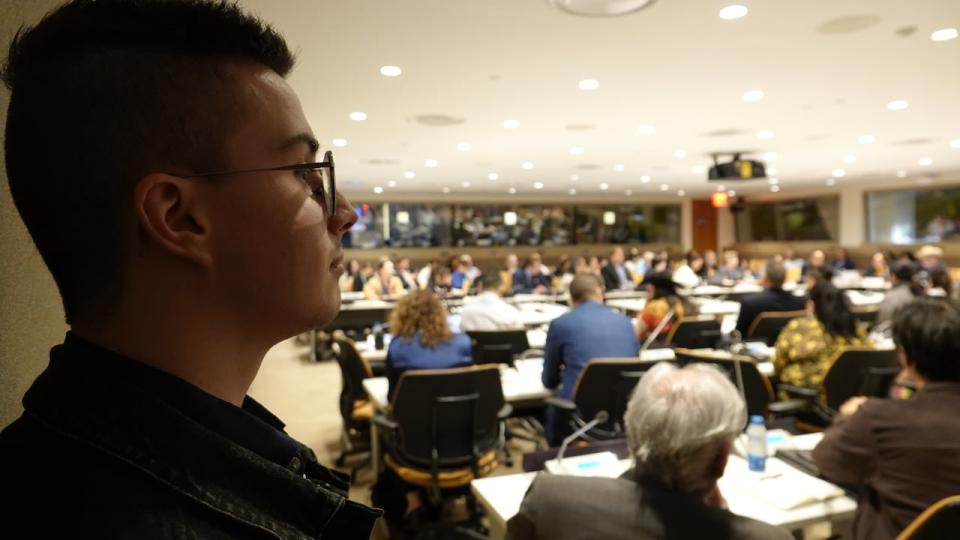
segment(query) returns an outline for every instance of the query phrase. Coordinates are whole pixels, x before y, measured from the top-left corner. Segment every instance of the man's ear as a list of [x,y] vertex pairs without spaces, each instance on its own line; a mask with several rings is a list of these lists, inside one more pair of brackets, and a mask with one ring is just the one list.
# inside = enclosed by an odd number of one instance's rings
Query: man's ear
[[732,446],[732,442],[726,441],[719,446],[715,455],[708,468],[708,475],[715,480],[721,478],[724,473]]
[[200,186],[196,180],[187,179],[160,173],[154,173],[141,178],[134,189],[134,204],[138,222],[146,235],[162,249],[177,257],[187,259],[201,266],[208,267],[212,265],[212,258],[209,247],[209,221],[198,193]]

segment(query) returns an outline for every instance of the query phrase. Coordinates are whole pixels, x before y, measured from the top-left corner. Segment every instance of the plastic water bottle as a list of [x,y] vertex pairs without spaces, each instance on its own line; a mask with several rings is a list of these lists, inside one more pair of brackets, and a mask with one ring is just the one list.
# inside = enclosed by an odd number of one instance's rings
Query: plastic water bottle
[[750,422],[747,431],[748,440],[747,445],[747,458],[750,471],[764,472],[767,453],[766,440],[766,429],[763,417],[759,415],[754,415],[750,417]]

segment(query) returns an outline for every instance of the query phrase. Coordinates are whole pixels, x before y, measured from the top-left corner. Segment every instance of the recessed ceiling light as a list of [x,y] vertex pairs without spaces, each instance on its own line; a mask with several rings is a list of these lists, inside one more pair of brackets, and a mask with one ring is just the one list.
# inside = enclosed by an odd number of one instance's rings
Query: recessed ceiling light
[[716,191],[719,192],[725,191],[726,189],[725,185],[721,185],[723,184],[716,186]]
[[731,198],[736,196],[736,191],[734,190],[729,190],[727,193],[728,197],[732,197]]
[[683,149],[678,149],[673,152],[674,157],[682,159],[686,157],[687,155],[687,151]]
[[768,178],[768,184],[771,185],[778,185],[779,183],[779,179],[775,177],[770,177],[772,178]]
[[356,121],[363,121],[367,119],[367,117],[366,113],[358,111],[357,111],[349,113],[349,117],[350,119]]
[[918,160],[918,165],[923,166],[930,166],[933,162],[931,158],[929,157],[923,157]]
[[767,152],[763,154],[763,159],[766,161],[777,161],[779,157],[777,153],[775,152]]
[[749,90],[743,94],[743,100],[749,102],[757,102],[762,100],[766,96],[762,90]]
[[696,165],[692,167],[691,168],[691,172],[695,174],[700,174],[704,173],[706,169],[705,166],[701,165]]
[[574,156],[578,156],[583,154],[584,152],[584,148],[580,147],[571,147],[569,150],[570,155]]
[[530,170],[534,168],[534,164],[530,161],[526,161],[521,164],[521,167],[526,170]]
[[544,185],[542,182],[535,182],[533,185],[534,189],[541,190],[539,189],[543,189]]
[[773,192],[778,192],[780,191],[780,187],[777,185],[773,185],[770,187],[770,191]]
[[898,178],[903,178],[907,176],[907,172],[904,170],[899,170],[895,173]]
[[499,179],[499,174],[497,173],[489,173],[488,176],[488,180],[495,181]]
[[724,7],[720,10],[719,15],[720,18],[726,20],[734,20],[742,18],[748,14],[748,8],[741,5],[732,5]]
[[404,173],[404,177],[407,179],[412,179],[416,177],[416,173],[413,171],[405,171]]
[[383,193],[384,189],[384,188],[380,186],[377,186],[373,188],[374,193],[379,194]]
[[958,30],[955,28],[945,28],[933,32],[930,36],[931,40],[939,42],[944,41],[948,41],[954,39],[958,37]]
[[472,147],[471,143],[465,142],[461,142],[456,145],[457,150],[463,152],[471,151]]
[[843,159],[844,163],[849,164],[853,164],[857,162],[857,157],[854,155],[846,155]]
[[651,181],[651,177],[647,175],[643,175],[640,179],[642,183],[648,183]]
[[442,193],[446,194],[450,193],[451,189],[448,187],[443,187],[442,189]]
[[507,129],[517,129],[521,126],[519,120],[513,119],[508,119],[503,122],[503,127]]
[[625,170],[625,166],[622,164],[616,164],[613,166],[613,170],[617,172],[622,172]]
[[594,79],[583,79],[578,82],[578,87],[582,90],[587,91],[596,90],[599,86],[599,82]]
[[397,182],[393,180],[389,180],[387,184],[387,187],[393,188],[397,186]]
[[774,167],[770,167],[765,170],[766,174],[769,176],[776,176],[778,172],[778,169]]
[[343,147],[347,146],[347,139],[337,138],[332,140],[332,144],[337,147]]
[[836,180],[835,179],[831,177],[826,180],[826,185],[829,186],[834,186],[836,182]]
[[873,144],[876,140],[875,136],[873,135],[863,135],[858,138],[858,142],[861,144]]
[[515,194],[516,194],[517,190],[515,189],[517,188],[511,187],[508,189],[508,193],[512,195]]
[[960,149],[960,139],[955,139],[950,142],[950,146],[953,148],[955,148]]
[[569,195],[576,195],[577,191],[575,190],[577,189],[571,188],[568,191]]
[[467,188],[471,187],[471,183],[469,181],[465,181],[461,183],[463,188]]
[[606,183],[600,183],[599,185],[599,189],[604,191],[608,189],[609,187],[610,186]]
[[841,168],[837,168],[832,171],[832,176],[837,178],[845,176],[845,170]]
[[663,191],[668,191],[669,189],[669,185],[667,184],[661,184],[660,186],[660,190]]
[[640,125],[637,129],[637,133],[640,135],[647,136],[652,135],[655,131],[655,127],[652,125]]
[[610,17],[626,15],[644,8],[651,4],[656,0],[616,0],[612,1],[608,0],[604,1],[590,0],[548,0],[548,4],[560,10],[576,15],[592,17]]
[[677,191],[677,195],[682,197],[685,196],[685,191],[681,189]]
[[428,168],[434,168],[438,166],[438,161],[434,159],[428,159],[424,161],[424,166]]
[[909,105],[907,101],[903,100],[893,100],[895,101],[890,101],[887,105],[888,110],[895,111],[899,111],[907,109]]
[[570,181],[573,182],[575,182],[579,180],[579,176],[576,174],[572,174],[570,177]]
[[388,77],[395,77],[401,75],[402,71],[400,67],[387,65],[388,66],[381,66],[380,71],[381,75]]
[[756,137],[761,140],[769,140],[773,138],[774,138],[774,133],[768,130],[764,130],[762,131],[757,132]]

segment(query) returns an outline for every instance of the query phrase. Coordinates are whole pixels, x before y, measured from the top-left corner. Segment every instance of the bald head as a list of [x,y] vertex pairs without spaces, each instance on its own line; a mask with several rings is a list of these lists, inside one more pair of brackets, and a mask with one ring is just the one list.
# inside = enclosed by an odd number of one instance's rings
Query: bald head
[[588,300],[599,301],[603,301],[603,286],[598,277],[592,274],[582,274],[575,277],[571,283],[569,289],[572,301],[578,304]]

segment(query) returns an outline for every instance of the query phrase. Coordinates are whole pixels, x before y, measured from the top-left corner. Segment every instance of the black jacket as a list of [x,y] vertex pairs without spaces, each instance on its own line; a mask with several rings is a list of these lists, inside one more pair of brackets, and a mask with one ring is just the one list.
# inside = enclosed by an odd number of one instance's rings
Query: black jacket
[[[611,291],[620,290],[620,278],[616,270],[615,266],[611,264],[608,264],[601,268],[601,275],[603,279],[606,291]],[[629,281],[632,289],[632,277],[630,271],[624,267],[624,271],[628,281]]]
[[[202,407],[176,407],[146,381],[162,381],[170,398],[202,391],[168,375],[111,353],[68,334],[66,345],[53,348],[49,367],[40,375],[24,397],[24,414],[0,433],[0,487],[7,502],[0,506],[0,536],[7,538],[135,538],[142,539],[247,538],[251,539],[368,538],[380,512],[347,500],[347,477],[318,465],[311,450],[286,436],[278,419],[248,397],[242,411],[211,396],[191,398]],[[219,406],[222,417],[234,415],[277,440],[272,446],[262,444],[264,437],[238,442],[215,430],[216,421],[205,425],[203,419],[214,417]],[[285,467],[260,454],[281,455],[286,449],[293,454]]]
[[736,328],[745,340],[749,329],[753,322],[760,313],[770,311],[791,311],[804,309],[806,302],[806,298],[797,296],[780,288],[771,288],[758,293],[744,296],[741,300],[741,305]]

